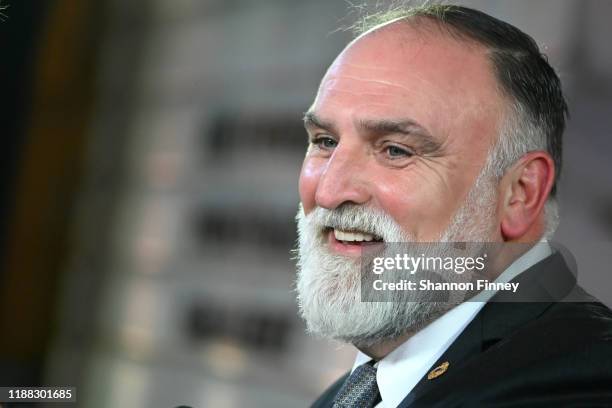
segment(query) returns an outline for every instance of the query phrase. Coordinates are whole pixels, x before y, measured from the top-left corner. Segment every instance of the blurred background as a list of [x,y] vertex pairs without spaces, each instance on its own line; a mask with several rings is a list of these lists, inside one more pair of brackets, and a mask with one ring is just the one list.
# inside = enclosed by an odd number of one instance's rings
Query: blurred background
[[[0,182],[0,385],[72,385],[78,387],[78,407],[172,407],[183,404],[199,407],[305,407],[352,364],[352,348],[305,336],[292,291],[295,269],[290,252],[295,240],[294,215],[298,205],[297,178],[307,139],[300,118],[311,102],[324,70],[352,36],[336,28],[350,23],[363,10],[344,0],[5,0],[0,26],[2,155]],[[561,186],[562,222],[556,238],[589,263],[590,256],[609,252],[612,235],[612,47],[612,2],[603,0],[496,1],[463,1],[517,26],[536,38],[563,79],[572,114],[565,140],[564,177]],[[580,277],[587,289],[611,305],[612,293],[589,278]],[[605,279],[610,268],[590,267]]]

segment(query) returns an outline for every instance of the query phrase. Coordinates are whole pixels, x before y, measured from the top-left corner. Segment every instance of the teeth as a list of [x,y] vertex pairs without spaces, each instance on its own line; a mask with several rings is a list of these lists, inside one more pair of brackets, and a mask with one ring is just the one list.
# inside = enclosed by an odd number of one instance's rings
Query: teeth
[[335,238],[339,241],[357,242],[366,241],[373,241],[375,238],[375,236],[366,233],[354,232],[343,231],[334,229],[334,234]]

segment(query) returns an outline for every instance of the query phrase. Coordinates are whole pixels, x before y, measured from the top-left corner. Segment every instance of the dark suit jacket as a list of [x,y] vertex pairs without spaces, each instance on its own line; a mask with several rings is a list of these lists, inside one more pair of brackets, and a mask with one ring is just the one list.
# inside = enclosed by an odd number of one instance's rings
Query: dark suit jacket
[[[579,287],[562,256],[557,252],[522,273],[513,281],[520,282],[519,290],[528,302],[488,302],[451,346],[431,368],[437,367],[444,362],[449,362],[447,372],[429,381],[425,375],[399,406],[402,407],[612,407],[612,312]],[[316,408],[331,407],[333,399],[347,377],[348,373],[323,393],[312,406]],[[500,293],[494,299],[501,300],[504,295]]]

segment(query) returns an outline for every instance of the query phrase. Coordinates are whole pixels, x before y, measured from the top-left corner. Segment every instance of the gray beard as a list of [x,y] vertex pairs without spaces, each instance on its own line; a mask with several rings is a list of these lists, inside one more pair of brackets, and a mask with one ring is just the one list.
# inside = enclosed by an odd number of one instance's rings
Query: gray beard
[[[364,302],[361,298],[361,278],[360,261],[330,252],[328,248],[325,225],[344,230],[358,230],[382,237],[385,242],[415,242],[389,215],[377,209],[347,203],[333,210],[316,208],[306,217],[301,203],[296,217],[298,225],[297,278],[296,287],[299,310],[309,333],[364,347],[395,339],[408,332],[418,331],[457,305],[461,301],[420,301],[417,291],[410,298],[403,291],[389,292],[385,302]],[[439,237],[438,242],[487,242],[493,231],[495,211],[494,186],[484,171],[478,178],[463,204],[456,212],[446,230]],[[472,277],[468,274],[451,274],[454,282],[467,282]],[[433,248],[427,256],[442,256],[449,255],[440,248]]]

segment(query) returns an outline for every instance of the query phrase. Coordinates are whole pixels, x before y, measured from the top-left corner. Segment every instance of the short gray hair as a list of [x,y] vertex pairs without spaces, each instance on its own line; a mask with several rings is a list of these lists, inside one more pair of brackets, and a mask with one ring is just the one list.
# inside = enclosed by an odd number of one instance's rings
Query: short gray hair
[[[511,106],[503,120],[499,135],[490,149],[483,171],[499,182],[509,168],[513,166],[522,156],[532,151],[547,151],[547,136],[540,126],[529,117],[521,103],[515,101]],[[556,196],[549,196],[544,208],[545,224],[544,239],[549,239],[554,235],[559,223],[559,205]]]

